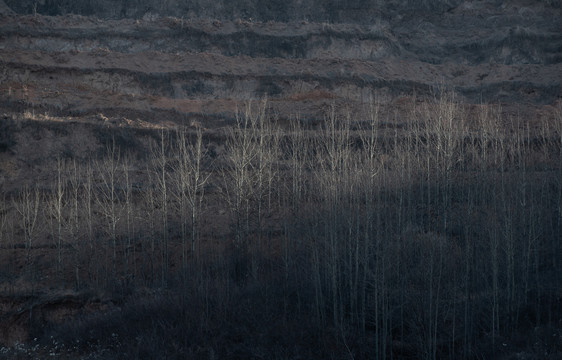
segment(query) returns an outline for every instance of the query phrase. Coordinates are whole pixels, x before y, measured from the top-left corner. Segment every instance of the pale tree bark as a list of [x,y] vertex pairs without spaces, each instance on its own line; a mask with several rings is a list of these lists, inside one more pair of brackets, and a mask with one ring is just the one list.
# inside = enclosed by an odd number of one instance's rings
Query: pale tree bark
[[41,196],[38,187],[30,188],[26,186],[20,191],[19,198],[20,199],[14,200],[14,206],[20,217],[21,227],[24,234],[26,253],[26,266],[31,278],[32,283],[32,287],[34,287],[35,281],[35,272],[33,268],[32,250],[34,241],[38,231],[38,220],[39,210],[41,203]]
[[258,152],[254,134],[252,130],[254,125],[252,121],[251,105],[249,103],[244,114],[238,113],[236,119],[236,127],[232,129],[226,142],[227,160],[227,167],[223,174],[224,184],[223,191],[225,198],[231,209],[234,219],[234,223],[235,243],[237,246],[246,245],[250,231],[250,214],[254,191],[253,187],[255,180],[255,163]]
[[74,252],[74,268],[75,286],[78,290],[81,286],[81,279],[80,272],[82,264],[83,254],[86,249],[81,232],[82,230],[82,225],[80,216],[81,214],[81,201],[82,203],[81,194],[82,196],[81,189],[82,187],[81,180],[80,168],[74,159],[70,167],[70,197],[71,195],[70,204],[71,208],[70,213],[69,228],[72,239],[72,245]]
[[203,137],[201,129],[197,129],[195,143],[188,139],[187,134],[183,130],[178,133],[178,146],[177,153],[179,157],[178,161],[178,165],[175,171],[176,176],[175,180],[176,184],[176,199],[179,205],[179,209],[181,220],[182,246],[182,255],[184,267],[187,266],[188,252],[188,248],[192,258],[193,259],[199,260],[199,249],[198,242],[199,232],[198,225],[204,197],[204,188],[211,173],[204,174],[203,162],[205,154],[203,146]]
[[155,198],[157,206],[160,208],[160,215],[161,229],[160,233],[161,239],[159,243],[160,250],[161,276],[161,280],[162,286],[166,287],[168,282],[169,262],[169,253],[168,234],[169,228],[168,224],[169,220],[169,198],[170,194],[169,185],[169,176],[168,169],[169,163],[168,159],[169,141],[169,133],[162,127],[160,133],[160,140],[158,146],[153,146],[151,150],[153,166],[153,174],[155,181]]
[[114,277],[117,275],[117,228],[121,218],[121,206],[119,196],[119,187],[121,179],[120,175],[121,163],[120,151],[115,142],[114,138],[112,144],[108,146],[106,158],[96,163],[96,172],[99,176],[101,181],[98,187],[98,191],[95,192],[96,202],[106,220],[107,230],[112,246],[112,264]]
[[131,173],[132,161],[130,156],[125,156],[122,164],[122,168],[124,180],[124,188],[122,189],[124,200],[126,228],[126,242],[124,250],[125,274],[127,278],[134,278],[136,274],[136,263],[135,246],[132,241],[135,237],[135,210],[132,195],[132,184]]
[[52,227],[53,238],[55,239],[55,246],[57,250],[56,275],[58,284],[62,286],[63,258],[62,252],[63,248],[64,236],[63,232],[67,225],[67,220],[65,212],[66,208],[66,201],[65,197],[66,185],[66,179],[65,177],[66,167],[62,159],[58,158],[57,163],[55,186],[54,190],[50,195],[48,201],[49,206],[48,210],[54,223]]
[[279,143],[279,133],[272,119],[267,116],[267,99],[264,99],[259,105],[258,111],[253,117],[252,125],[257,148],[255,171],[255,183],[254,187],[257,212],[257,251],[262,252],[262,241],[264,220],[264,216],[270,216],[272,208],[271,204],[274,182],[277,175],[274,165],[278,155]]
[[83,205],[82,210],[85,223],[86,231],[87,244],[85,245],[87,249],[86,256],[86,267],[89,280],[98,283],[99,277],[97,273],[98,267],[95,270],[95,274],[92,274],[92,263],[95,263],[94,230],[94,217],[93,206],[95,197],[94,192],[94,187],[93,170],[91,162],[88,163],[85,169],[85,179],[82,185],[82,190],[83,196],[82,203]]
[[156,215],[156,203],[157,203],[155,191],[155,182],[153,176],[153,170],[147,167],[148,185],[145,189],[144,194],[145,214],[148,221],[148,238],[150,243],[149,246],[149,251],[146,252],[149,257],[150,268],[149,272],[150,276],[147,275],[149,278],[150,283],[155,284],[156,264],[156,221],[155,223]]

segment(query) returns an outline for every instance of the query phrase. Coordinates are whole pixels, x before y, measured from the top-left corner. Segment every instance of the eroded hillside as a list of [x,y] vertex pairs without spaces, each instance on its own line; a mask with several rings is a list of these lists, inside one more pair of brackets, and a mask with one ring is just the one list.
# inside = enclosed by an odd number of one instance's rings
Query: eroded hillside
[[85,116],[99,113],[126,114],[130,111],[139,116],[157,121],[167,117],[166,113],[207,118],[204,126],[213,128],[215,121],[232,119],[238,102],[268,96],[273,109],[285,118],[298,114],[306,118],[321,118],[326,104],[334,102],[364,103],[376,95],[384,104],[406,95],[426,96],[438,85],[456,90],[468,103],[499,102],[518,107],[553,104],[561,95],[562,53],[562,26],[559,21],[561,10],[539,2],[510,2],[499,5],[475,1],[464,2],[442,14],[407,14],[389,19],[373,18],[370,25],[299,21],[285,23],[248,20],[204,20],[185,17],[163,17],[149,12],[141,19],[103,20],[73,15],[50,17],[38,16],[4,15],[0,27],[0,61],[2,65],[0,89],[4,108],[29,107],[59,115]]
[[[401,122],[399,114],[410,112],[410,105],[432,97],[442,89],[455,90],[461,103],[501,103],[505,112],[525,118],[549,117],[562,92],[562,9],[554,2],[513,1],[505,2],[477,1],[458,1],[443,7],[420,2],[416,7],[399,6],[398,2],[374,6],[364,13],[353,12],[350,4],[347,13],[330,12],[349,22],[310,21],[293,14],[284,22],[246,16],[216,19],[196,17],[207,15],[204,8],[170,16],[170,11],[181,11],[169,4],[168,11],[128,4],[135,13],[109,14],[98,8],[91,17],[72,15],[42,16],[54,12],[48,2],[38,2],[35,15],[16,14],[2,2],[0,14],[0,105],[6,117],[27,113],[28,117],[57,118],[66,122],[141,128],[182,124],[214,129],[230,125],[244,102],[268,97],[270,112],[283,121],[297,117],[306,122],[321,122],[331,104],[350,109],[361,118],[373,99],[381,105],[386,120]],[[20,182],[28,171],[18,172],[13,169],[29,168],[29,157],[4,161],[2,179]],[[19,12],[34,12],[30,2],[8,3]],[[56,7],[56,14],[74,11],[88,12],[65,3]],[[82,143],[89,143],[92,132],[84,132]],[[64,147],[80,152],[70,141]],[[18,149],[20,154],[30,154],[33,150]],[[27,141],[21,141],[20,146],[26,147]]]

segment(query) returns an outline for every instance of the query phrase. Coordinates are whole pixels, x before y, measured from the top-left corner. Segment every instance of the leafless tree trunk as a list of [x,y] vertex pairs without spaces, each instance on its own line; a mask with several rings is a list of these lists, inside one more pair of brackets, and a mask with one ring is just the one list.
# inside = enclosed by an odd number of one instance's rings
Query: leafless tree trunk
[[82,253],[86,250],[81,236],[80,206],[81,186],[80,169],[75,160],[72,163],[70,170],[71,171],[70,178],[71,211],[70,215],[69,228],[72,239],[72,245],[74,252],[74,267],[75,285],[77,289],[81,287],[80,269],[82,261]]
[[195,143],[192,143],[183,129],[178,134],[177,146],[178,145],[177,153],[179,157],[177,169],[175,169],[176,199],[181,220],[182,250],[183,266],[187,267],[188,251],[188,237],[190,244],[189,246],[191,257],[199,260],[199,255],[198,238],[199,234],[198,223],[204,196],[204,187],[211,174],[204,174],[203,161],[205,154],[203,147],[202,129],[197,129]]
[[155,281],[156,266],[155,262],[156,258],[156,226],[155,222],[156,216],[156,200],[155,187],[153,177],[153,171],[147,167],[148,185],[145,189],[144,194],[145,214],[148,220],[148,236],[150,243],[149,251],[150,273],[150,282],[154,283]]
[[55,190],[51,194],[49,201],[49,208],[48,210],[54,222],[53,236],[56,240],[55,244],[57,251],[56,274],[59,285],[62,285],[63,279],[63,258],[62,254],[63,248],[63,231],[67,225],[67,221],[65,211],[66,205],[65,196],[66,184],[65,173],[66,169],[62,159],[58,158],[57,161],[57,168],[55,186]]
[[126,222],[126,242],[124,250],[125,273],[127,277],[135,277],[136,273],[136,262],[135,247],[132,242],[135,237],[135,221],[134,217],[135,212],[133,199],[132,196],[131,170],[132,162],[130,156],[125,156],[122,166],[123,166],[124,185],[123,192]]
[[35,272],[33,268],[32,253],[33,244],[38,230],[38,217],[41,200],[40,190],[36,187],[30,188],[26,185],[19,195],[19,199],[14,201],[14,207],[20,216],[22,231],[23,229],[26,251],[26,261],[27,271],[31,274],[32,287],[35,283]]
[[169,214],[169,191],[168,187],[169,183],[168,165],[169,133],[162,128],[160,132],[160,141],[157,147],[152,148],[152,159],[154,163],[154,177],[156,180],[156,201],[160,209],[161,223],[161,239],[160,243],[161,267],[161,280],[162,286],[166,287],[168,282],[169,260],[168,228]]
[[228,165],[226,170],[223,175],[225,182],[223,189],[226,200],[230,206],[234,217],[234,221],[235,243],[237,246],[246,245],[250,231],[250,215],[252,198],[254,194],[255,173],[254,173],[256,157],[258,152],[254,133],[252,130],[254,126],[251,110],[251,104],[248,104],[244,114],[237,114],[236,123],[236,127],[232,130],[226,142],[227,158]]
[[85,218],[87,239],[86,266],[89,280],[97,283],[99,280],[97,273],[98,269],[96,266],[95,275],[92,274],[92,263],[95,262],[94,255],[95,257],[94,236],[94,217],[93,206],[95,197],[94,190],[94,186],[93,171],[91,162],[88,162],[85,172],[85,179],[82,185],[83,195],[83,217]]
[[112,260],[114,277],[117,275],[117,228],[121,218],[121,207],[118,188],[121,180],[119,172],[121,168],[120,151],[115,142],[114,138],[112,144],[107,149],[107,154],[105,159],[96,164],[97,173],[100,177],[101,182],[98,189],[95,193],[96,197],[96,202],[107,222],[107,232],[110,238],[112,245]]

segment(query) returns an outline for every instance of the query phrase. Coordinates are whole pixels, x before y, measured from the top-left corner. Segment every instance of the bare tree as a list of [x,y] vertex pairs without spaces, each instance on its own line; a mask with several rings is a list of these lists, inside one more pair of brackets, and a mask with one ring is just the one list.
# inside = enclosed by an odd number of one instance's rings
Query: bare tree
[[113,138],[112,144],[107,147],[107,154],[104,159],[96,163],[96,172],[99,176],[101,181],[95,194],[96,202],[107,222],[107,233],[110,238],[112,246],[112,257],[113,271],[116,276],[117,269],[117,228],[121,218],[121,206],[119,196],[121,161],[120,151]]
[[27,271],[30,272],[32,285],[34,288],[35,280],[35,271],[33,267],[32,250],[34,241],[38,231],[38,216],[41,203],[41,195],[39,189],[36,187],[31,188],[26,186],[20,191],[19,198],[20,199],[14,200],[14,206],[17,212],[20,216],[21,226],[24,236],[26,252],[26,261]]
[[[124,200],[126,227],[126,242],[124,250],[125,273],[128,277],[136,275],[136,263],[135,248],[132,242],[135,236],[135,225],[134,216],[135,212],[132,194],[131,170],[132,162],[130,156],[125,156],[122,164],[122,168],[124,180],[123,194]],[[132,269],[128,269],[131,265]]]
[[177,144],[178,164],[175,172],[176,194],[181,220],[182,249],[183,266],[187,266],[187,247],[188,237],[190,244],[189,248],[192,259],[198,252],[198,229],[199,217],[204,196],[204,187],[211,174],[204,174],[202,161],[205,155],[203,144],[202,130],[199,128],[196,133],[195,143],[191,142],[184,130],[179,130],[178,135]]
[[65,229],[67,221],[65,212],[66,204],[65,193],[66,187],[65,170],[65,165],[62,159],[58,158],[57,161],[57,169],[55,185],[55,190],[51,195],[49,201],[49,210],[55,222],[56,229],[54,233],[54,238],[56,239],[57,259],[56,273],[59,284],[62,280],[63,262],[63,257],[62,253],[63,249],[63,230]]
[[225,182],[223,189],[226,200],[230,206],[234,217],[234,222],[235,244],[240,245],[247,240],[250,232],[251,207],[252,199],[254,194],[255,174],[254,170],[255,166],[255,162],[258,154],[255,138],[255,134],[252,130],[254,125],[255,117],[252,116],[251,102],[246,108],[244,114],[237,113],[236,120],[236,127],[232,129],[226,142],[227,160],[227,169],[223,174],[223,178]]
[[[87,270],[88,276],[90,280],[98,281],[98,275],[93,276],[91,266],[94,261],[95,248],[94,245],[94,213],[93,208],[95,197],[94,190],[94,180],[93,178],[94,174],[91,162],[88,163],[85,169],[85,179],[82,185],[82,191],[83,195],[82,202],[83,206],[82,211],[86,229],[85,229],[87,241],[86,247],[87,249],[86,256]],[[91,278],[94,276],[95,279],[95,280]]]
[[169,265],[168,223],[169,221],[169,191],[168,187],[169,179],[168,167],[169,133],[162,127],[160,131],[160,140],[157,146],[153,145],[151,150],[154,176],[156,188],[156,198],[157,204],[160,209],[161,233],[160,247],[161,263],[161,280],[163,287],[167,286]]
[[153,170],[147,167],[148,184],[144,191],[145,216],[148,220],[148,225],[147,234],[150,242],[149,251],[145,256],[148,255],[150,264],[150,281],[154,283],[155,280],[156,266],[155,262],[156,258],[156,208],[157,198],[153,177]]
[[69,231],[72,239],[72,245],[74,256],[74,271],[75,285],[77,289],[81,287],[81,282],[80,271],[83,256],[81,256],[86,249],[81,232],[82,232],[81,211],[82,194],[81,189],[82,189],[80,168],[75,159],[74,159],[70,165],[70,212],[68,224]]

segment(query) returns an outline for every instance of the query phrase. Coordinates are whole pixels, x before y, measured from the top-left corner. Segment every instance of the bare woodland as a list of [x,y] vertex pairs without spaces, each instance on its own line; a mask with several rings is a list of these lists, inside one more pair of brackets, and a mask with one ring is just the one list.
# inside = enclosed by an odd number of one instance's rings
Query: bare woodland
[[[223,151],[215,151],[204,128],[155,129],[145,150],[125,148],[114,138],[107,141],[105,152],[86,159],[58,158],[49,188],[26,186],[17,192],[3,194],[0,215],[2,285],[7,292],[32,294],[46,288],[110,293],[125,300],[118,316],[100,314],[65,324],[30,329],[32,334],[56,335],[69,344],[78,338],[90,346],[107,331],[127,338],[114,353],[137,352],[133,357],[156,357],[162,349],[161,341],[183,344],[168,356],[269,357],[311,357],[459,359],[500,357],[505,343],[534,330],[535,352],[555,354],[556,339],[547,338],[560,326],[560,273],[562,226],[562,115],[559,107],[554,118],[539,123],[503,115],[499,105],[464,106],[451,91],[444,91],[422,103],[412,101],[408,117],[397,122],[382,116],[376,98],[368,105],[368,118],[358,117],[351,108],[329,107],[321,124],[309,124],[296,118],[283,122],[270,112],[266,100],[241,104],[234,126],[224,133]],[[188,345],[193,337],[216,336],[220,341],[198,350]],[[164,292],[146,304],[127,300],[144,290]],[[158,328],[161,334],[136,333],[134,327]],[[173,309],[174,314],[152,316],[157,307]],[[265,333],[265,343],[253,337]],[[87,328],[97,328],[95,335],[88,335]],[[33,323],[33,308],[27,310]]]

